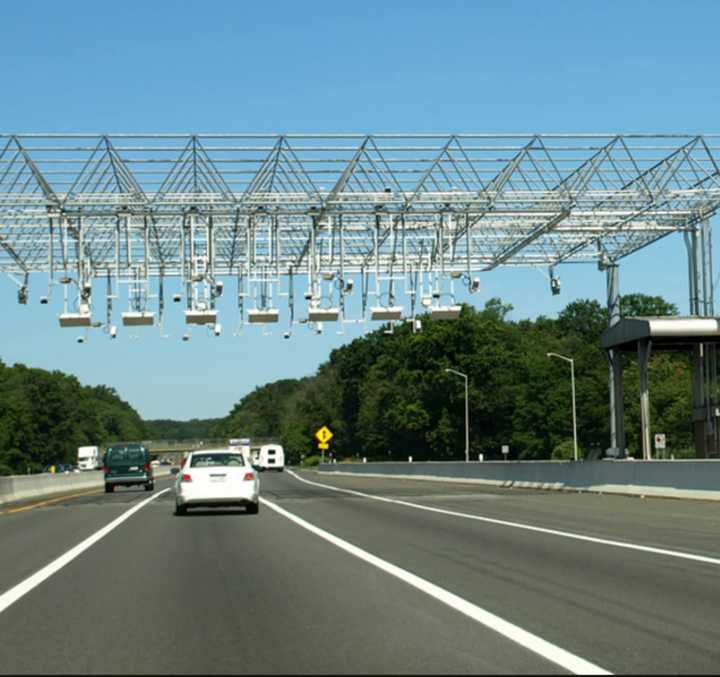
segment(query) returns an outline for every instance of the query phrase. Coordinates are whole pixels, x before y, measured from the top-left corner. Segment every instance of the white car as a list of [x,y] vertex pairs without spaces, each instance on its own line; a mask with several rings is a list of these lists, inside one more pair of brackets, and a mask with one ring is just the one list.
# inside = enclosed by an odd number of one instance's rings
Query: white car
[[257,514],[259,510],[259,476],[240,452],[230,449],[219,449],[190,452],[177,473],[175,487],[176,515],[185,515],[189,507],[241,506],[245,506],[248,514]]

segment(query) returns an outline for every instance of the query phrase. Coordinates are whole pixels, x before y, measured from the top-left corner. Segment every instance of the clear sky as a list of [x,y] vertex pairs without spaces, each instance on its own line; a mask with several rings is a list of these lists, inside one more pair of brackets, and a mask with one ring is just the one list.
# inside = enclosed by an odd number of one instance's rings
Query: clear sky
[[[720,2],[550,2],[366,1],[362,3],[320,2],[135,2],[18,2],[7,0],[0,16],[0,131],[5,132],[467,132],[661,132],[720,133],[719,38]],[[0,360],[74,373],[85,384],[110,384],[147,419],[224,416],[238,399],[258,385],[281,378],[312,374],[333,348],[361,334],[362,326],[349,325],[342,336],[330,330],[318,337],[303,329],[287,342],[279,328],[269,337],[252,327],[237,337],[228,311],[222,337],[214,338],[196,329],[190,342],[181,342],[180,312],[170,312],[166,338],[151,330],[111,342],[98,332],[83,344],[76,343],[78,332],[58,328],[59,305],[41,306],[35,291],[28,306],[17,306],[15,284],[0,278]],[[547,279],[537,270],[499,270],[482,276],[481,292],[468,300],[479,306],[494,295],[514,305],[513,319],[555,314],[576,297],[605,299],[605,276],[590,266],[561,266],[562,294],[551,297]],[[686,254],[681,236],[674,235],[622,262],[621,291],[660,294],[687,312]]]

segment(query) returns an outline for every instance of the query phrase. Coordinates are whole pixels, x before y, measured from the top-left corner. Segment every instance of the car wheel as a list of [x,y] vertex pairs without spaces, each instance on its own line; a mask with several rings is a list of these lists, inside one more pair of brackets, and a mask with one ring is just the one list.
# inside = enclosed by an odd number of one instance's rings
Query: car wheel
[[259,502],[257,503],[249,503],[246,508],[247,515],[248,514],[258,514],[259,512]]
[[105,491],[106,493],[110,493],[114,492],[114,486],[112,485],[106,484],[105,487]]
[[175,515],[179,516],[183,516],[187,514],[187,507],[182,505],[176,504],[175,513]]
[[144,485],[146,491],[153,491],[154,487],[154,483],[150,482],[152,483],[147,483]]

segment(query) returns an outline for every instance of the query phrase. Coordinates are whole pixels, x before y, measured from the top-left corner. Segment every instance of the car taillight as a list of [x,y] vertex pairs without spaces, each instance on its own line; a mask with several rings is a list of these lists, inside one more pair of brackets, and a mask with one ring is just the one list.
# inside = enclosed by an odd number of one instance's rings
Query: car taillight
[[184,473],[186,474],[182,474],[181,478],[181,482],[192,482],[192,478],[190,474]]
[[244,481],[250,481],[254,480],[255,476],[254,473],[248,472],[244,475]]
[[147,464],[144,464],[143,468],[145,472],[148,472],[150,468],[150,464],[146,463]]

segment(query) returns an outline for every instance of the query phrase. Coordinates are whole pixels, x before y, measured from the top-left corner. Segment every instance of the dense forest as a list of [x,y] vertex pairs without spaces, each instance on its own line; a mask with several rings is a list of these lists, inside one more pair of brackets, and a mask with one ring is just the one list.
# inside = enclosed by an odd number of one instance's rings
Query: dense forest
[[0,475],[17,474],[41,471],[47,464],[75,462],[77,447],[85,445],[98,445],[117,440],[144,439],[145,425],[138,413],[111,388],[104,386],[82,386],[76,378],[57,371],[51,372],[18,364],[10,367],[0,362]]
[[[609,444],[608,365],[598,339],[607,324],[607,312],[597,301],[583,300],[572,302],[554,319],[541,316],[534,320],[509,321],[510,306],[493,298],[479,311],[465,305],[458,321],[435,321],[423,316],[421,331],[414,334],[410,325],[381,328],[334,351],[313,377],[296,380],[282,380],[262,386],[240,400],[215,429],[215,436],[277,437],[281,440],[292,463],[316,453],[313,434],[321,425],[328,425],[335,434],[330,450],[338,459],[399,460],[447,460],[464,458],[464,383],[444,369],[451,368],[469,375],[470,455],[475,460],[481,452],[487,460],[501,458],[502,444],[510,445],[510,459],[572,458],[573,451],[570,371],[568,363],[546,357],[552,351],[574,358],[580,454],[597,458]],[[692,455],[690,356],[683,354],[657,354],[651,358],[650,385],[653,431],[667,434],[668,452],[680,456]],[[639,453],[639,378],[636,360],[627,356],[624,370],[627,440],[630,453]],[[677,308],[660,298],[636,294],[621,298],[622,315],[677,315]]]
[[221,420],[217,417],[212,419],[193,419],[185,421],[180,421],[168,419],[163,419],[145,420],[145,426],[147,439],[156,440],[177,440],[206,439],[212,436],[212,432]]
[[[50,463],[74,461],[77,446],[123,440],[251,437],[280,439],[292,464],[317,453],[313,433],[325,424],[335,433],[330,450],[337,459],[400,460],[447,460],[464,458],[464,383],[445,369],[451,368],[469,375],[470,458],[500,459],[502,444],[510,445],[510,459],[571,458],[573,453],[570,365],[546,355],[553,351],[574,358],[580,454],[596,458],[609,444],[608,365],[597,338],[607,325],[607,312],[597,301],[581,300],[570,303],[556,318],[514,321],[508,319],[512,307],[492,298],[481,311],[465,305],[457,321],[436,321],[422,316],[422,330],[414,333],[410,324],[383,327],[333,351],[312,377],[280,380],[260,387],[241,399],[225,418],[185,421],[161,420],[145,421],[108,386],[84,387],[73,377],[61,373],[0,364],[0,474],[35,472]],[[650,359],[650,391],[652,430],[667,435],[668,452],[680,456],[692,455],[690,358],[685,354],[658,353]],[[639,454],[639,377],[636,359],[628,356],[624,368],[627,441],[630,453]],[[621,315],[677,315],[677,308],[660,298],[636,294],[622,297]]]

